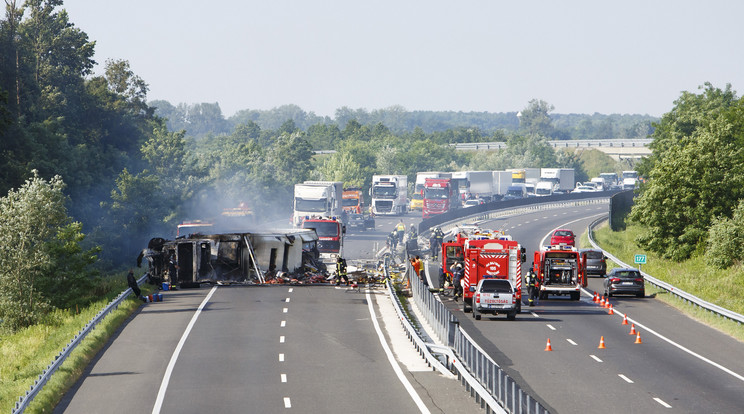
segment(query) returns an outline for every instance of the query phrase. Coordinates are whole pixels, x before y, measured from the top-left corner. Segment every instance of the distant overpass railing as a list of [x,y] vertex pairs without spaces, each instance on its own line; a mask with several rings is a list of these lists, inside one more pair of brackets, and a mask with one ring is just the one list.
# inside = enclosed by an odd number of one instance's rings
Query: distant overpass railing
[[[552,140],[547,143],[554,148],[596,148],[600,147],[621,148],[646,147],[654,140],[651,139],[601,139],[597,140]],[[479,142],[477,143],[454,143],[449,145],[457,150],[493,150],[506,148],[506,142]]]

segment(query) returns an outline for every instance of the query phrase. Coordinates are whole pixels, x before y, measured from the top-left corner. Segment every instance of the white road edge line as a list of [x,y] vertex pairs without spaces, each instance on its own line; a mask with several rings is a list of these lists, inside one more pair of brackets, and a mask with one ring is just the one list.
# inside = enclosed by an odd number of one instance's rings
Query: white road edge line
[[635,383],[633,381],[624,375],[622,374],[618,374],[618,376],[627,382],[633,384],[631,383]]
[[601,359],[594,355],[590,355],[591,358],[598,362],[604,362]]
[[430,414],[429,410],[424,403],[402,371],[391,350],[382,332],[373,306],[373,302],[370,293],[366,292],[366,298],[372,322],[381,344],[387,356],[388,360],[397,376],[419,409],[421,413]]
[[214,286],[201,303],[191,319],[177,345],[167,367],[159,389],[155,404],[152,411],[153,414],[159,414],[161,409],[168,386],[171,375],[183,346],[201,312],[211,298],[218,286]]
[[672,408],[672,406],[668,404],[659,398],[657,397],[655,397],[654,400],[658,403],[665,407],[666,408]]

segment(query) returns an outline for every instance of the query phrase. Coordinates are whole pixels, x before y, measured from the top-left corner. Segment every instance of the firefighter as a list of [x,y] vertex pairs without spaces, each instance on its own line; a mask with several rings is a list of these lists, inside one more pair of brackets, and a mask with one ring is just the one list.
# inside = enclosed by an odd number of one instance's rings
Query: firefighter
[[531,268],[526,276],[526,282],[528,289],[528,302],[529,306],[535,306],[535,299],[537,298],[538,286],[537,278],[533,270]]
[[418,237],[417,231],[414,224],[410,224],[409,240],[416,240]]
[[405,232],[405,227],[402,218],[396,226],[395,231],[397,232],[398,242],[398,243],[402,243],[403,241],[404,236]]
[[432,233],[430,240],[431,254],[431,258],[438,258],[438,253],[441,248],[443,242],[444,234],[440,227],[436,227]]
[[387,243],[391,251],[394,251],[396,248],[398,240],[398,237],[396,231],[392,231],[388,236]]
[[458,296],[462,295],[462,283],[461,283],[463,276],[463,268],[461,262],[456,262],[453,266],[452,276],[453,280],[454,290],[454,300],[457,301]]
[[347,273],[347,265],[345,259],[339,256],[336,263],[336,276],[337,276],[335,284],[338,286],[343,278],[343,280],[348,287],[349,283]]

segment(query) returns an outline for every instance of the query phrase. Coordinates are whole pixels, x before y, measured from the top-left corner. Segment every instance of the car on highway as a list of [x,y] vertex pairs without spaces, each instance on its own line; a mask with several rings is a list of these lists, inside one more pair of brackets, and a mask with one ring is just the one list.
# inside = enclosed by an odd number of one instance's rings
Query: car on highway
[[645,297],[645,286],[644,279],[639,270],[634,268],[613,268],[604,280],[604,292],[605,296],[609,297],[616,294],[633,294],[639,297]]
[[478,198],[474,199],[469,199],[463,202],[463,208],[471,207],[483,204],[485,203],[484,200],[480,199],[481,198]]
[[556,229],[552,234],[550,240],[550,245],[558,245],[563,244],[571,246],[575,246],[575,235],[572,230],[568,229]]
[[580,184],[582,185],[577,185],[575,189],[571,192],[574,193],[598,192],[596,191],[599,191],[592,185]]
[[372,216],[365,214],[352,213],[348,215],[348,225],[349,229],[360,229],[358,230],[375,229],[375,220]]
[[472,313],[476,320],[481,320],[481,314],[506,314],[508,320],[514,320],[517,313],[517,300],[515,290],[511,282],[507,279],[481,279],[476,286],[470,286],[471,291],[474,292]]
[[586,275],[591,276],[606,277],[607,266],[606,261],[607,257],[605,256],[603,251],[595,249],[581,249],[579,252],[583,261],[585,261]]

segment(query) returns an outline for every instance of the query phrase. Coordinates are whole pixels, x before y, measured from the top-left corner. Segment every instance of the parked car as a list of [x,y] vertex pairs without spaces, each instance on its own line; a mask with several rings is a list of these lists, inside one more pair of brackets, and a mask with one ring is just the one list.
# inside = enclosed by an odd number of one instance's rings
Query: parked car
[[514,288],[509,280],[505,279],[481,279],[477,285],[469,288],[474,292],[473,299],[473,317],[477,320],[481,320],[481,314],[506,314],[508,320],[514,320],[517,313],[517,301]]
[[586,262],[586,276],[593,276],[605,277],[607,268],[606,260],[607,258],[601,250],[589,249],[580,249],[580,257]]
[[552,233],[550,241],[550,245],[555,245],[564,244],[572,246],[575,246],[575,236],[572,230],[568,229],[557,229]]
[[639,270],[634,268],[613,268],[604,280],[604,293],[608,298],[614,294],[634,294],[638,297],[645,297],[645,286],[644,279]]
[[375,220],[372,216],[365,214],[352,213],[348,215],[348,227],[351,229],[361,229],[359,230],[374,229],[375,227]]

